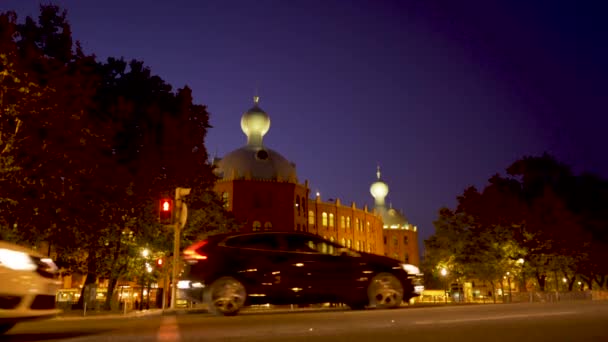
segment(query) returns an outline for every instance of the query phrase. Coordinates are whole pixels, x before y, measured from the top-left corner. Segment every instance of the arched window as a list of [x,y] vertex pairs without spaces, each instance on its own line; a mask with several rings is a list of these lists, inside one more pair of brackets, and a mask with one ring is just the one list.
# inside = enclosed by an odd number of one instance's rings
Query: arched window
[[349,229],[351,228],[351,219],[352,218],[348,217],[346,219],[346,228]]
[[356,250],[360,251],[361,249],[361,243],[360,241],[356,241]]
[[371,229],[370,226],[370,222],[368,221],[366,221],[366,227],[367,233],[370,233]]
[[347,241],[347,248],[351,248],[352,246],[352,241],[353,240],[349,239]]
[[344,216],[340,216],[340,227],[344,229],[345,227],[345,218]]
[[301,211],[300,204],[300,198],[301,197],[297,196],[296,197],[295,208],[296,206],[298,216],[300,216],[300,209]]
[[408,236],[404,236],[403,242],[404,240],[404,245],[407,245],[408,243]]
[[272,223],[270,222],[265,222],[264,226],[264,230],[272,230]]
[[347,239],[343,238],[341,240],[341,245],[346,247],[346,240]]
[[222,195],[223,207],[226,209],[228,209],[230,205],[229,200],[229,193],[227,192],[223,192]]
[[396,236],[394,236],[392,237],[393,243],[394,246],[398,246],[398,240]]
[[358,231],[360,231],[360,222],[358,218],[355,218],[355,229]]
[[334,215],[335,214],[331,213],[329,215],[329,227],[333,228],[334,226]]
[[323,212],[322,215],[322,226],[327,227],[328,223],[328,216],[326,212]]
[[310,210],[308,213],[308,224],[311,225],[315,225],[315,216],[314,211]]
[[253,229],[253,231],[260,231],[261,227],[261,223],[258,221],[254,221],[252,225]]

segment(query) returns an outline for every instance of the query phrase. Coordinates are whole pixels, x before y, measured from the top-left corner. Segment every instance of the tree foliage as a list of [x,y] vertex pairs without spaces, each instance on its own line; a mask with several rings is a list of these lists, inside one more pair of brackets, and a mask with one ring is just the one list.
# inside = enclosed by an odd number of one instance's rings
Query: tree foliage
[[535,279],[538,289],[559,288],[558,279],[566,279],[570,290],[577,278],[586,281],[590,289],[594,283],[600,287],[605,286],[607,271],[608,229],[608,181],[588,174],[574,175],[569,168],[548,154],[536,157],[525,157],[515,162],[508,168],[505,176],[494,175],[481,192],[470,186],[459,198],[456,210],[440,209],[439,218],[435,223],[436,233],[425,241],[427,252],[425,267],[428,272],[436,272],[447,264],[464,278],[499,283],[506,274],[519,274],[525,279]]
[[87,275],[86,283],[94,283],[98,277],[108,278],[115,285],[117,279],[135,277],[140,270],[132,268],[144,247],[163,253],[170,251],[173,234],[158,223],[156,217],[158,201],[162,196],[173,195],[176,187],[192,188],[189,224],[185,232],[186,243],[202,234],[231,229],[237,224],[225,211],[220,200],[211,190],[215,180],[204,143],[209,126],[209,115],[205,106],[193,103],[192,92],[188,86],[175,90],[140,61],[111,58],[99,62],[94,55],[88,55],[73,41],[66,13],[55,6],[43,4],[37,21],[29,17],[19,24],[14,12],[0,13],[0,202],[0,233],[2,238],[33,246],[47,246],[44,251],[56,259],[66,273],[79,272]]

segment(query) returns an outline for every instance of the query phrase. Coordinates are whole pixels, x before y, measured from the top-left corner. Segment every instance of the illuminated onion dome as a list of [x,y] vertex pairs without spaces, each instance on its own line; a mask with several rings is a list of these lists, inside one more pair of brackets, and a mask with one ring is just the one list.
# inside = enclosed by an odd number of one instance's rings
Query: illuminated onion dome
[[253,146],[262,147],[262,138],[268,131],[270,127],[270,119],[267,113],[262,110],[258,105],[259,101],[259,96],[254,96],[254,106],[242,115],[241,122],[241,126],[242,130],[247,137],[247,144]]
[[218,176],[224,179],[248,179],[271,180],[286,181],[296,183],[297,181],[295,165],[274,150],[267,148],[263,145],[263,136],[269,131],[270,125],[270,119],[267,113],[262,110],[258,105],[259,101],[259,96],[254,97],[254,106],[242,115],[241,122],[241,126],[242,130],[247,137],[247,144],[244,146],[229,153],[223,158],[216,162],[217,167],[216,172]]
[[388,194],[389,190],[388,185],[380,179],[380,168],[378,165],[377,172],[377,181],[372,184],[370,188],[370,194],[374,197],[375,201],[376,207],[383,207],[385,204],[385,199]]

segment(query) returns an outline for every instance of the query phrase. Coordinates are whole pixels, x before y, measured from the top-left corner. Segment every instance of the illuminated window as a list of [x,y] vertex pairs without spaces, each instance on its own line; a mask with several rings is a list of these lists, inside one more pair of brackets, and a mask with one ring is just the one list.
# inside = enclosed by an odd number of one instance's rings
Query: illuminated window
[[222,193],[223,207],[226,209],[230,208],[229,207],[229,194],[228,192],[224,192]]
[[368,243],[367,246],[367,252],[370,253],[371,253],[371,243]]
[[322,226],[327,227],[328,223],[328,216],[326,212],[323,212],[322,215]]
[[350,229],[351,227],[351,219],[352,218],[348,217],[346,219],[346,225],[347,229]]
[[295,206],[297,210],[298,216],[300,216],[300,197],[298,196],[296,196],[296,199]]
[[264,226],[264,230],[272,230],[272,223],[270,222],[265,222]]
[[355,221],[355,229],[358,231],[360,231],[360,222],[358,218],[356,218]]
[[340,216],[340,227],[344,229],[345,227],[345,218],[344,216]]
[[259,231],[261,228],[261,223],[258,221],[254,221],[252,225],[253,229],[253,231]]
[[347,241],[347,248],[351,248],[352,246],[352,241],[353,240],[349,239]]
[[314,225],[315,223],[315,215],[313,211],[312,210],[308,212],[308,221],[309,225]]
[[329,215],[329,227],[332,227],[333,229],[334,225],[334,215],[335,214],[331,213]]
[[344,238],[341,239],[341,244],[342,246],[346,246],[346,239]]
[[335,240],[335,239],[332,235],[330,238],[331,243],[332,242],[336,241]]
[[370,222],[368,221],[366,221],[366,227],[367,233],[370,233],[371,229],[370,228]]

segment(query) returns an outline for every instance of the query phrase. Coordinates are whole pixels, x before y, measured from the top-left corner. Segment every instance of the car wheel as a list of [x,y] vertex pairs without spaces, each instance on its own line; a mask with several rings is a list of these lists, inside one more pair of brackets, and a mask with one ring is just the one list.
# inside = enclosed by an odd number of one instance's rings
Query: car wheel
[[4,324],[0,324],[0,334],[2,334],[6,332],[15,326],[16,323],[6,323]]
[[373,277],[368,287],[368,296],[371,307],[382,308],[393,308],[397,307],[402,303],[404,290],[403,291],[403,286],[400,280],[392,274],[388,273],[379,273]]
[[244,305],[246,297],[246,290],[242,283],[233,277],[221,277],[213,282],[205,295],[205,301],[208,305],[209,311],[214,314],[224,316],[235,316]]

